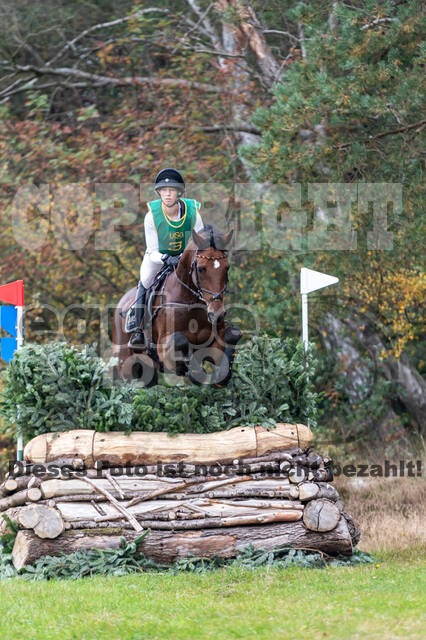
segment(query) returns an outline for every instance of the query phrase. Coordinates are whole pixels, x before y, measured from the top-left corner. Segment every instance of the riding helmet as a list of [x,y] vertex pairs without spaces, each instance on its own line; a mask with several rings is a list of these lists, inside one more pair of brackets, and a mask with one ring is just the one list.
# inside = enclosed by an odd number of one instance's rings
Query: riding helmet
[[154,187],[156,191],[164,187],[170,187],[178,189],[179,195],[182,195],[185,190],[185,185],[184,180],[182,176],[176,169],[170,168],[166,168],[161,170],[156,177]]

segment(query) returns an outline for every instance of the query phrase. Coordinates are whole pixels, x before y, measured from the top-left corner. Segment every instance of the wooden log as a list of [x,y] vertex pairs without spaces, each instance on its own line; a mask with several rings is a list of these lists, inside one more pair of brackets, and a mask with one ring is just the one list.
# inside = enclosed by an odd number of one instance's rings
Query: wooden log
[[[302,425],[292,425],[281,423],[276,425],[276,428],[265,428],[261,426],[254,427],[256,434],[256,449],[254,453],[256,457],[268,455],[274,451],[297,447],[302,448],[306,448],[311,443],[312,435],[309,428]],[[233,457],[241,457],[239,454]],[[304,440],[307,436],[307,441]]]
[[201,502],[208,505],[216,505],[222,508],[225,506],[237,507],[240,509],[246,507],[264,509],[276,508],[277,509],[295,509],[302,510],[304,509],[304,505],[297,501],[283,500],[266,500],[258,499],[234,500],[211,500],[203,499]]
[[[165,497],[175,500],[183,500],[188,499],[198,494],[203,495],[209,498],[267,498],[290,498],[298,499],[297,487],[288,487],[282,484],[280,488],[268,488],[268,485],[264,486],[259,483],[259,486],[252,482],[243,484],[242,488],[238,487],[229,489],[225,488],[220,488],[212,490],[196,491],[188,491],[185,493],[167,493]],[[93,493],[59,496],[40,502],[47,503],[51,500],[56,504],[58,502],[76,502],[93,501],[100,502],[104,501],[104,497]],[[132,500],[139,493],[131,492],[124,492],[124,500]],[[115,498],[121,498],[117,492],[111,491]],[[162,495],[156,497],[156,500],[162,500]],[[297,493],[292,493],[295,488]]]
[[91,504],[98,512],[101,516],[105,516],[106,514],[106,513],[100,504],[93,500],[91,500]]
[[290,482],[297,484],[301,483],[302,482],[306,479],[307,475],[307,474],[304,468],[299,466],[295,466],[297,467],[291,469],[289,472],[289,478]]
[[[178,530],[199,529],[218,528],[236,526],[261,525],[274,522],[294,522],[301,519],[301,512],[296,511],[292,512],[276,511],[278,512],[269,512],[247,515],[234,516],[224,518],[216,517],[177,519],[170,521],[165,521],[158,518],[153,520],[141,518],[144,527],[154,530],[158,529],[163,530]],[[96,522],[103,523],[108,519],[101,516]]]
[[339,495],[334,487],[327,483],[304,482],[299,485],[299,499],[304,502],[306,502],[315,498],[319,499],[324,498],[335,502],[339,500]]
[[124,499],[124,495],[123,491],[116,480],[114,479],[110,473],[111,472],[106,472],[106,477],[113,489],[119,493],[121,499]]
[[289,493],[291,498],[296,499],[298,498],[299,494],[299,490],[298,486],[294,485],[292,486],[290,486]]
[[300,453],[301,449],[298,448],[292,449],[291,448],[284,451],[275,451],[266,455],[239,459],[237,458],[233,460],[233,464],[237,465],[240,464],[251,464],[266,463],[285,461],[292,462],[294,456]]
[[[106,461],[99,463],[99,468],[88,468],[86,471],[87,477],[94,478],[107,477],[108,471],[115,479],[126,476],[137,477],[146,477],[150,475],[167,478],[185,478],[200,474],[200,468],[205,463],[193,463],[183,462],[174,464],[169,462],[166,466],[159,463],[155,465],[147,464],[132,466],[115,465],[102,467],[102,465],[109,465]],[[267,456],[251,458],[247,460],[241,459],[236,459],[226,465],[234,475],[244,475],[262,472],[266,475],[279,475],[280,461],[283,461],[284,467],[287,471],[291,466],[291,462],[287,462],[293,458],[282,451]],[[203,475],[207,475],[208,467],[205,474]]]
[[49,470],[45,470],[47,472],[60,474],[60,470],[65,467],[67,468],[76,470],[85,468],[85,464],[82,458],[71,456],[65,457],[60,455],[55,458],[54,461],[47,463],[43,461],[35,461],[34,463],[26,461],[19,462],[14,465],[13,474],[14,478],[33,474],[34,473],[39,476],[43,472],[43,468],[40,465],[44,466],[49,465]]
[[29,501],[37,501],[41,499],[42,495],[40,489],[36,488],[22,490],[0,500],[0,512],[4,511],[12,507],[22,505]]
[[[199,480],[187,480],[186,482],[161,488],[153,491],[145,496],[135,497],[127,506],[133,506],[139,502],[154,499],[175,491],[184,491],[194,485],[198,485],[198,489],[202,491],[206,490],[206,484],[211,486],[207,487],[213,489],[225,485],[233,484],[247,481],[251,479],[250,476],[242,476],[239,478],[228,478],[217,481],[213,478],[207,479],[207,483],[200,484]],[[209,480],[213,480],[213,482],[208,482]]]
[[[259,487],[248,488],[242,487],[243,488],[227,489],[223,489],[221,488],[210,491],[210,489],[202,494],[209,498],[279,498],[283,499],[293,497],[290,493],[291,489],[287,488],[279,489],[271,489]],[[188,494],[169,494],[169,497],[175,499],[177,495],[182,499],[189,497]]]
[[[344,517],[331,532],[320,533],[307,530],[301,521],[290,523],[276,523],[259,526],[254,525],[237,527],[181,531],[176,532],[170,531],[152,530],[138,547],[139,551],[149,558],[162,563],[171,564],[177,560],[192,554],[196,556],[209,558],[216,556],[228,558],[236,556],[240,550],[250,544],[257,548],[271,549],[277,546],[287,544],[297,548],[309,548],[330,554],[352,555],[352,542]],[[13,562],[16,569],[35,562],[40,556],[49,555],[68,554],[84,549],[96,548],[100,549],[119,548],[122,536],[128,541],[134,540],[137,535],[134,531],[120,528],[108,528],[80,530],[67,530],[54,540],[40,539],[33,532],[26,530],[18,531],[12,554]]]
[[340,497],[336,489],[331,485],[326,483],[318,482],[319,492],[316,498],[324,498],[336,502],[340,499]]
[[308,502],[303,513],[303,521],[306,527],[312,531],[323,532],[330,531],[336,527],[341,517],[340,510],[336,504],[326,499],[319,499]]
[[52,539],[58,537],[64,530],[64,522],[58,510],[42,505],[36,504],[38,505],[31,505],[20,510],[18,516],[18,520],[21,526],[33,529],[35,534],[40,538],[47,538]]
[[[68,480],[53,479],[42,482],[40,487],[44,498],[46,499],[64,495],[83,494],[91,495],[97,493],[93,486],[85,482],[83,478],[73,478]],[[162,481],[140,480],[127,479],[123,477],[117,480],[122,491],[127,492],[147,491],[152,490],[160,486],[170,486],[170,483],[166,483]],[[93,479],[92,482],[101,489],[109,490],[109,483],[107,479],[102,478],[100,479]],[[118,493],[113,490],[112,493]]]
[[[18,514],[18,521],[20,525],[24,528],[32,528],[36,526],[40,519],[40,514],[33,509],[29,509],[25,507],[23,507]],[[49,506],[44,508],[49,509]]]
[[[126,477],[136,479],[146,479],[154,476],[159,479],[182,479],[200,475],[200,477],[207,475],[207,472],[202,474],[200,468],[202,464],[183,463],[183,467],[178,468],[178,464],[167,463],[167,468],[161,464],[155,465],[149,465],[125,466],[117,465],[107,466],[103,469],[87,468],[87,477],[97,479],[102,478],[106,478],[108,471],[115,480]],[[235,475],[242,474],[236,466],[235,471]],[[109,464],[105,462],[103,464]]]
[[[69,479],[74,476],[74,469],[67,470],[60,468],[53,472],[46,471],[46,473],[41,473],[38,470],[35,476],[31,473],[26,476],[16,476],[19,477],[29,477],[28,488],[35,487],[39,487],[42,482],[53,479],[58,479],[65,480]],[[40,466],[44,466],[49,470],[50,464],[46,465],[37,465]]]
[[[261,476],[247,476],[245,480],[243,476],[236,476],[232,478],[224,476],[210,478],[203,476],[187,480],[195,486],[188,485],[188,493],[209,491],[215,489],[224,482],[232,489],[240,485],[248,488],[249,486],[273,489],[282,489],[289,486],[288,478],[268,477]],[[159,478],[155,476],[134,479],[123,476],[115,479],[121,490],[127,495],[133,493],[134,498],[138,492],[148,493],[166,489],[175,489],[183,483],[179,478]],[[96,493],[92,486],[88,485],[82,478],[72,478],[67,480],[54,479],[43,481],[40,486],[44,498],[47,499],[65,495],[84,494],[90,495]],[[110,490],[107,478],[91,479],[100,489]],[[157,495],[161,496],[161,492]]]
[[100,522],[96,522],[92,520],[86,521],[79,521],[75,522],[65,521],[65,530],[69,530],[72,529],[76,531],[85,530],[97,529],[98,530],[103,530],[106,528],[113,528],[117,530],[133,530],[130,524],[124,518],[121,520],[114,520],[108,521],[104,520]]
[[[104,502],[105,498],[103,495],[94,493],[89,493],[85,494],[76,494],[61,496],[57,496],[52,498],[46,499],[40,501],[41,504],[46,504],[50,506],[59,502],[89,502],[93,501],[98,502]],[[124,499],[129,501],[135,497],[135,493],[128,492],[123,494],[124,495]],[[121,495],[117,492],[111,491],[111,495],[117,499],[121,499]]]
[[334,476],[331,467],[326,467],[328,468],[319,468],[313,471],[313,479],[317,482],[330,482],[333,480]]
[[319,491],[319,486],[312,482],[304,482],[299,485],[299,499],[302,501],[308,501],[314,499],[318,495]]
[[28,442],[24,450],[24,461],[32,463],[44,463],[62,460],[71,460],[75,458],[81,459],[86,466],[93,466],[94,461],[93,456],[93,442],[96,432],[92,430],[70,430],[70,431],[50,433],[37,436]]
[[27,476],[23,476],[18,478],[8,477],[0,487],[0,494],[5,497],[8,494],[27,488],[28,484],[30,478]]
[[33,466],[32,464],[22,461],[23,462],[18,462],[14,465],[13,472],[13,477],[15,477],[23,475],[29,475]]
[[105,433],[88,430],[73,430],[61,433],[42,434],[32,439],[26,446],[24,452],[24,460],[33,463],[41,463],[52,462],[56,459],[65,457],[81,459],[86,467],[93,466],[95,461],[105,461],[112,465],[141,464],[184,461],[210,464],[231,462],[236,458],[265,455],[280,450],[299,448],[304,449],[308,447],[312,439],[312,433],[306,425],[278,423],[275,428],[251,427],[238,427],[222,432],[203,434],[181,434],[171,437],[166,433],[150,432],[133,432],[127,435],[123,432],[111,432]]
[[306,455],[302,453],[293,457],[293,463],[295,466],[302,467],[307,467],[307,457]]
[[[174,514],[179,513],[179,517],[183,519],[185,513],[191,513],[195,510],[201,517],[231,517],[241,515],[256,515],[261,511],[282,511],[302,513],[303,506],[300,502],[275,499],[271,499],[267,501],[253,500],[226,501],[202,498],[197,498],[190,500],[153,500],[129,506],[122,502],[122,507],[137,520],[150,519],[150,514],[160,512],[168,514],[168,519],[178,517]],[[57,501],[56,506],[65,521],[101,521],[97,512],[90,502],[78,503]],[[114,520],[122,518],[122,512],[117,512],[115,506],[103,501],[102,506],[106,513],[104,520]]]
[[35,488],[35,487],[39,488],[41,484],[42,480],[41,478],[34,476],[30,476],[28,480],[28,488]]
[[[150,465],[115,465],[109,466],[107,462],[94,462],[94,466],[85,468],[85,476],[94,479],[107,478],[110,474],[114,480],[123,477],[130,477],[136,479],[152,476],[168,478],[185,478],[200,474],[204,463],[192,463],[184,462],[173,464],[173,463]],[[292,456],[285,452],[279,451],[266,456],[256,457],[248,459],[236,459],[226,465],[226,476],[232,475],[242,475],[262,473],[266,476],[277,476],[284,475],[280,470],[287,473],[291,466]],[[82,459],[73,460],[68,458],[62,460],[35,464],[17,465],[13,478],[28,477],[42,481],[53,479],[66,479],[73,475],[72,470],[81,470]],[[204,474],[207,475],[208,466]]]
[[235,490],[239,488],[259,488],[280,489],[289,488],[289,482],[287,478],[266,478],[256,475],[252,476],[229,478],[217,478],[212,481],[208,480],[189,488],[187,494],[198,493],[215,490],[224,486],[231,490]]
[[27,496],[27,500],[30,501],[35,502],[41,499],[42,495],[42,494],[39,488],[35,487],[29,489],[28,488],[26,492]]
[[317,453],[313,451],[311,451],[307,456],[307,462],[308,466],[312,469],[316,469],[320,467],[321,464],[323,464],[323,460],[322,456]]
[[361,535],[361,531],[357,524],[356,524],[351,516],[343,510],[342,515],[345,520],[351,537],[353,546],[357,545],[360,539]]

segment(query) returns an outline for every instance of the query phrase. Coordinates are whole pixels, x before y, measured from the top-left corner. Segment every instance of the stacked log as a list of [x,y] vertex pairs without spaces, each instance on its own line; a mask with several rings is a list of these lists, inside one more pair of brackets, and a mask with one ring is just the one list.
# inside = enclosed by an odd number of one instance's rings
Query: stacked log
[[[147,556],[163,563],[171,563],[190,554],[203,557],[233,557],[247,544],[268,549],[284,544],[335,554],[350,555],[360,536],[336,491],[329,483],[332,479],[331,460],[309,449],[313,436],[305,425],[278,424],[274,430],[257,427],[239,427],[226,432],[210,434],[183,434],[172,437],[162,433],[136,432],[126,435],[122,432],[104,433],[82,430],[38,436],[28,443],[24,452],[25,464],[18,463],[0,487],[0,510],[20,525],[12,553],[14,565],[18,569],[44,555],[57,555],[87,548],[115,548],[123,537],[129,541],[150,530],[138,549]],[[7,522],[0,517],[0,534],[7,530]]]

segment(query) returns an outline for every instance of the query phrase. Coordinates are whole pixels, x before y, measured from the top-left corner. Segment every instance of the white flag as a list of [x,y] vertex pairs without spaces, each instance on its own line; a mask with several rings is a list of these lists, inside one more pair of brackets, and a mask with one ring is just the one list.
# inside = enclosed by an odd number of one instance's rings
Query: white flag
[[340,280],[336,277],[306,268],[301,268],[300,279],[300,294],[308,294],[319,289],[326,287],[330,285],[335,284]]

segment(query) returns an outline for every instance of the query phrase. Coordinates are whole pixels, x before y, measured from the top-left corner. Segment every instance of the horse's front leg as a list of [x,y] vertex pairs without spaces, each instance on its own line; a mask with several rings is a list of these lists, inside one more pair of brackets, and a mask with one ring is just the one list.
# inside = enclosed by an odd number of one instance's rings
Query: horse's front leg
[[[232,368],[236,350],[236,345],[242,336],[241,330],[236,327],[229,327],[219,332],[217,338],[213,341],[209,347],[199,349],[193,352],[188,364],[188,378],[196,385],[209,384],[219,388],[226,386],[230,381],[232,374]],[[203,366],[203,362],[209,362],[214,365],[214,369],[212,373],[208,375]]]
[[172,333],[165,334],[159,338],[157,345],[157,351],[160,359],[163,364],[165,370],[172,372],[179,376],[185,375],[187,371],[187,366],[190,350],[189,342],[185,335],[180,331],[176,331]]
[[242,336],[242,331],[237,327],[227,327],[224,332],[222,339],[224,343],[223,359],[220,367],[215,371],[216,375],[213,380],[213,385],[218,388],[225,387],[230,381],[232,374],[232,369],[236,351],[236,346]]

